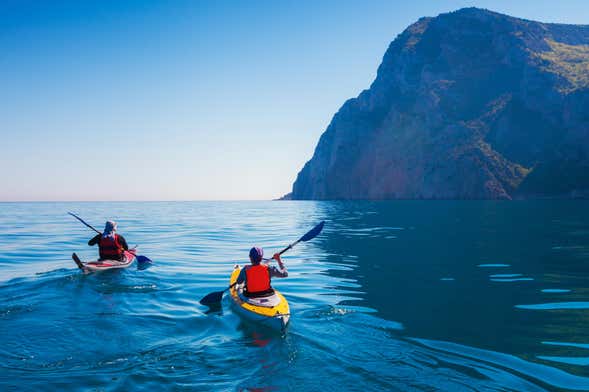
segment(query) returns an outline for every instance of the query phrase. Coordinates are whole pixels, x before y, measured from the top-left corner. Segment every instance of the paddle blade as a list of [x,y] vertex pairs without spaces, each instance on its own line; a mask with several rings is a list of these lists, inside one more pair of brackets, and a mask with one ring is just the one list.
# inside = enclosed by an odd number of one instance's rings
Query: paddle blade
[[304,242],[308,241],[316,237],[322,230],[324,226],[325,222],[326,221],[323,221],[320,223],[308,232],[305,235],[301,237],[299,241]]
[[152,263],[152,260],[145,256],[141,255],[137,255],[136,258],[138,263]]
[[208,306],[220,303],[222,299],[224,292],[225,291],[219,291],[217,292],[213,292],[207,295],[200,300],[200,304]]

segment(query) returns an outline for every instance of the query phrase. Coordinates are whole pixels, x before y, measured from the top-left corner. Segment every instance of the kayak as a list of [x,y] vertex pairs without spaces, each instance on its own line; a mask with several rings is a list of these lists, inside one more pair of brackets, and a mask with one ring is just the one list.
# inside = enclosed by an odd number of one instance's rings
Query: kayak
[[268,297],[256,298],[248,298],[243,295],[243,284],[238,285],[234,285],[241,271],[240,267],[236,264],[230,278],[230,294],[233,306],[237,313],[246,319],[269,327],[275,330],[284,331],[290,319],[290,312],[288,303],[284,296],[276,290],[274,294]]
[[82,262],[76,254],[77,253],[72,253],[72,258],[78,267],[85,272],[95,272],[108,270],[115,269],[121,269],[128,268],[132,263],[135,258],[136,249],[132,249],[128,251],[124,251],[124,256],[122,261],[116,260],[101,260],[86,262]]

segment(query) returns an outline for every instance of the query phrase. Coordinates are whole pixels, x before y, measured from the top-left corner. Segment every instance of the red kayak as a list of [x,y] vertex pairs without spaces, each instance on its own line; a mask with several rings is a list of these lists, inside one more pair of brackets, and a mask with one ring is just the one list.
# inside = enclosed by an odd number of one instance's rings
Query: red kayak
[[102,260],[86,262],[82,262],[76,254],[77,253],[72,253],[72,258],[78,267],[85,272],[92,272],[103,271],[113,269],[119,269],[128,268],[133,262],[136,256],[136,249],[132,249],[128,251],[124,251],[124,256],[122,261],[116,260]]

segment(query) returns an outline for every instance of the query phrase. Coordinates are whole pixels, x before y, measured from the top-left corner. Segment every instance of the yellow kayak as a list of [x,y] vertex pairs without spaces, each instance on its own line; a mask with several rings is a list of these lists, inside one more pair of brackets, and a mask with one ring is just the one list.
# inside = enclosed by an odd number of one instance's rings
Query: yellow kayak
[[275,294],[270,297],[263,298],[249,299],[243,296],[243,285],[238,285],[232,286],[236,281],[242,268],[236,265],[230,277],[230,294],[234,308],[242,317],[280,331],[285,330],[290,318],[290,312],[288,303],[282,294],[275,290]]

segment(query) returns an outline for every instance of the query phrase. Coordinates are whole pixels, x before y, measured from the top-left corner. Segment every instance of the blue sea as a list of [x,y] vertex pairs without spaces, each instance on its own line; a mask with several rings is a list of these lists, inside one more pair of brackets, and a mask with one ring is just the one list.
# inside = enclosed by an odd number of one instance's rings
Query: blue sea
[[[498,391],[589,390],[589,201],[538,201],[224,202],[4,203],[0,204],[0,391],[185,391]],[[301,243],[283,256],[290,277],[272,281],[288,300],[293,314],[286,333],[274,332],[244,321],[232,311],[229,298],[224,298],[221,308],[211,310],[198,303],[205,294],[225,288],[234,264],[246,264],[249,247],[259,245],[269,255],[294,241],[322,220],[326,221],[324,231],[310,242]],[[106,219],[117,220],[120,233],[154,263],[147,267],[83,275],[70,258],[74,251],[84,260],[96,259],[97,250],[86,245],[94,233],[67,214],[70,210],[101,229]]]

